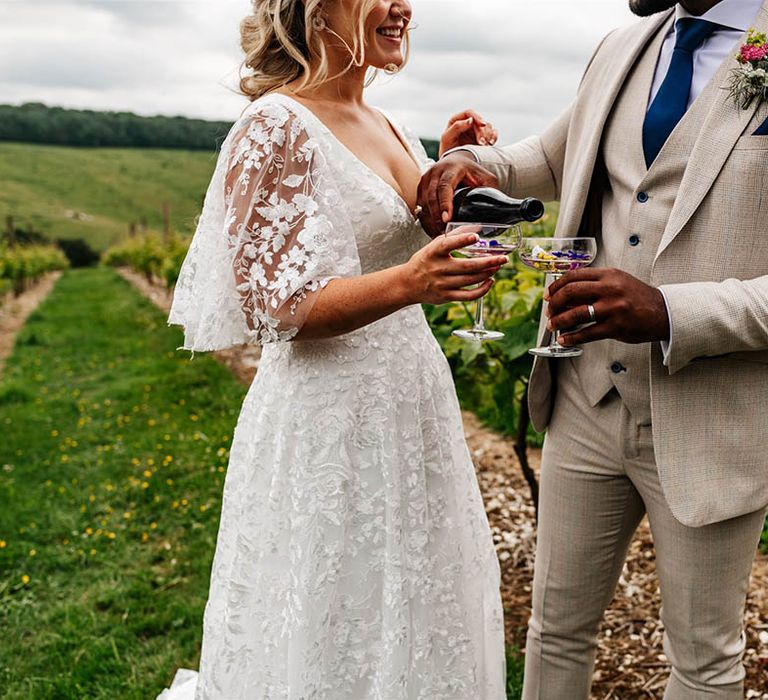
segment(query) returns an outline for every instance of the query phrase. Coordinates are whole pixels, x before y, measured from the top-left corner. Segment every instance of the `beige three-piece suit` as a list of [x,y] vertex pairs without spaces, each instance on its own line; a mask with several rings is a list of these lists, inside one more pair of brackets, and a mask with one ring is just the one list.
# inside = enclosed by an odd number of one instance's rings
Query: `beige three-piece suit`
[[[580,359],[536,360],[530,384],[530,412],[538,430],[549,426],[542,468],[542,495],[533,607],[527,646],[525,700],[576,700],[588,696],[597,630],[621,570],[628,543],[640,519],[647,512],[653,533],[663,602],[665,650],[673,669],[665,698],[742,698],[743,609],[750,569],[768,501],[768,136],[751,135],[768,116],[768,103],[755,102],[746,110],[736,106],[726,87],[736,59],[729,57],[686,113],[648,170],[643,156],[642,129],[659,51],[675,16],[670,11],[609,35],[595,53],[571,108],[543,134],[506,148],[471,148],[478,160],[498,177],[502,189],[514,195],[561,201],[556,236],[597,236],[599,253],[595,266],[619,268],[664,291],[670,315],[671,345],[665,366],[660,343],[630,345],[608,340],[589,344]],[[768,6],[765,2],[754,26],[768,33]]]

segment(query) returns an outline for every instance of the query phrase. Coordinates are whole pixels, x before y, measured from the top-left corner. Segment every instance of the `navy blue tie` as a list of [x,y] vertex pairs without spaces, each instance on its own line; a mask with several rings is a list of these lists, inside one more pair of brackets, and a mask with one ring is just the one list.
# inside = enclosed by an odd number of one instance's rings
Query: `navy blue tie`
[[676,40],[668,71],[646,115],[643,127],[643,147],[647,168],[651,165],[671,133],[686,111],[693,78],[693,52],[701,46],[721,25],[704,20],[693,18],[681,18],[676,23]]

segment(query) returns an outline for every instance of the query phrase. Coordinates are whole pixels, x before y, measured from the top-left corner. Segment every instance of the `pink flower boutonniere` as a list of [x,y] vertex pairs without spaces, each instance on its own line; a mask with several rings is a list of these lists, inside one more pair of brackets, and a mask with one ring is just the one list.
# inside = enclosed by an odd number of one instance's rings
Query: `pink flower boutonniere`
[[756,98],[761,102],[768,101],[768,39],[764,33],[759,33],[750,28],[747,35],[747,42],[740,47],[736,59],[740,65],[731,72],[730,94],[737,104],[744,109],[748,108]]

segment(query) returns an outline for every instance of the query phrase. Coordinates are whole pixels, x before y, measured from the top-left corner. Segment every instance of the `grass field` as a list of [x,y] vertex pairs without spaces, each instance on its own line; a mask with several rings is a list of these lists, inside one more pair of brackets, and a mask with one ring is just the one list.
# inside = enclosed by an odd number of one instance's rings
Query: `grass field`
[[[196,667],[229,442],[245,391],[224,368],[202,354],[190,362],[187,353],[174,351],[182,339],[179,330],[167,328],[162,315],[110,269],[69,270],[22,331],[0,385],[0,585],[0,697],[4,700],[150,700],[168,683],[177,666]],[[520,655],[510,651],[509,698],[519,698],[521,678]]]
[[173,227],[180,231],[192,230],[215,163],[216,153],[174,150],[142,149],[81,148],[10,143],[0,143],[0,224],[8,215],[13,216],[16,225],[24,229],[31,227],[55,238],[84,238],[95,249],[101,251],[127,234],[129,223],[144,218],[150,228],[162,228],[162,202],[169,202]]
[[0,386],[0,503],[0,629],[0,697],[9,700],[55,699],[153,699],[178,665],[195,665],[229,442],[244,391],[225,369],[201,354],[190,363],[187,353],[175,352],[181,334],[166,327],[162,316],[109,269],[68,272],[22,331]]

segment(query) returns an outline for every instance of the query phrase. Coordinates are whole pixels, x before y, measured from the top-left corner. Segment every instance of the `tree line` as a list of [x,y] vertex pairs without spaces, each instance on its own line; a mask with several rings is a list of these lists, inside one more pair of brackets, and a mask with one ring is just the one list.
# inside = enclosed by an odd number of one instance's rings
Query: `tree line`
[[[231,122],[160,116],[144,117],[128,112],[113,112],[67,109],[59,107],[50,107],[40,103],[28,103],[18,106],[0,104],[0,141],[8,141],[73,146],[102,147],[157,148],[196,150],[212,150],[218,148],[231,127]],[[422,140],[431,157],[435,158],[437,154],[437,141]]]
[[211,150],[218,147],[231,127],[231,123],[164,116],[144,117],[128,112],[106,112],[49,107],[40,103],[27,103],[20,106],[0,105],[0,141],[9,141],[73,146],[108,147],[160,148],[194,150]]

